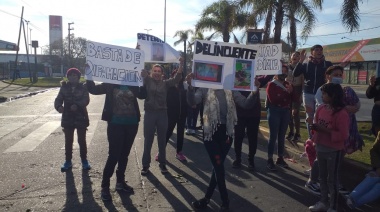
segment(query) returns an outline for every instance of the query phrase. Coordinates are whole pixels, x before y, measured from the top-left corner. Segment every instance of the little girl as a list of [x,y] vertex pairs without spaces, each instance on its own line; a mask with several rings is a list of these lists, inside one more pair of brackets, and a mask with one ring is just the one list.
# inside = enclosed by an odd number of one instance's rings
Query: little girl
[[[344,141],[349,137],[349,116],[346,110],[344,110],[344,106],[343,97],[344,95],[342,87],[338,84],[328,83],[321,86],[322,94],[322,99],[325,105],[321,105],[317,110],[315,114],[313,124],[311,128],[314,132],[312,139],[316,144],[317,158],[319,162],[319,174],[321,194],[321,200],[314,205],[309,207],[310,211],[337,211],[338,193],[338,169],[341,157],[341,151],[344,147]],[[328,196],[329,192],[330,194],[330,202]]]

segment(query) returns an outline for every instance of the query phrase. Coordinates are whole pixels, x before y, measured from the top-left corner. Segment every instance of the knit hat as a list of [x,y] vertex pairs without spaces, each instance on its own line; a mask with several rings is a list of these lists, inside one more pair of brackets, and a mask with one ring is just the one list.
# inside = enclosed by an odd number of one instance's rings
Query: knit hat
[[81,72],[76,68],[71,68],[67,70],[66,77],[68,77],[68,75],[73,74],[75,74],[79,76],[80,79],[81,75]]

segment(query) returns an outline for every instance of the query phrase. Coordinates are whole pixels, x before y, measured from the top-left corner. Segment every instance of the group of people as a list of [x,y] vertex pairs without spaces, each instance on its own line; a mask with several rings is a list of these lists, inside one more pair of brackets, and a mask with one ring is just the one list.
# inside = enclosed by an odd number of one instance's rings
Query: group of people
[[[62,125],[65,136],[65,162],[61,168],[61,172],[68,171],[72,166],[72,147],[74,130],[77,129],[78,139],[83,170],[92,169],[87,159],[86,132],[89,122],[86,106],[90,103],[89,94],[98,95],[106,94],[101,120],[107,121],[107,135],[109,146],[108,156],[103,172],[101,196],[104,201],[112,200],[110,189],[110,180],[116,167],[116,190],[132,192],[133,188],[126,184],[125,175],[129,154],[138,130],[140,115],[137,98],[144,99],[144,145],[141,175],[149,174],[151,159],[151,150],[155,135],[157,136],[158,150],[156,157],[160,170],[163,174],[168,172],[166,165],[166,145],[176,125],[177,127],[177,138],[176,159],[187,160],[182,151],[186,119],[189,109],[196,109],[199,105],[203,105],[203,143],[208,154],[213,168],[209,184],[204,196],[191,204],[196,209],[206,208],[217,185],[222,200],[221,211],[228,210],[229,200],[225,180],[224,161],[234,140],[235,159],[232,164],[233,168],[240,168],[242,164],[242,140],[247,134],[249,147],[248,158],[248,169],[255,169],[254,159],[257,148],[257,139],[261,114],[261,106],[259,88],[266,86],[267,99],[265,103],[269,128],[269,136],[267,154],[267,169],[276,170],[276,165],[287,169],[288,165],[284,159],[285,139],[300,140],[299,112],[302,98],[306,111],[306,121],[312,149],[316,152],[315,160],[311,161],[311,175],[305,186],[320,190],[322,200],[308,208],[312,211],[337,211],[337,203],[340,165],[344,155],[362,148],[363,141],[357,129],[355,114],[360,109],[360,102],[354,91],[350,87],[341,88],[344,63],[336,67],[324,59],[322,46],[316,45],[311,48],[311,55],[308,62],[304,63],[306,52],[293,52],[289,65],[283,64],[279,73],[273,76],[259,76],[255,78],[256,91],[233,91],[221,89],[192,88],[193,73],[188,74],[184,79],[182,72],[182,64],[174,71],[169,79],[163,79],[163,67],[157,64],[153,66],[149,74],[145,69],[141,73],[144,82],[142,87],[103,83],[96,85],[93,81],[87,80],[85,85],[79,82],[81,74],[78,69],[72,68],[67,71],[68,82],[64,81],[54,104],[56,110],[62,114]],[[374,198],[373,193],[379,193],[379,162],[380,78],[376,81],[374,76],[367,91],[367,97],[376,99],[372,113],[374,133],[377,137],[376,143],[371,151],[371,160],[375,170],[367,176],[365,184],[352,192],[348,197],[347,201],[350,206],[357,207]],[[375,189],[370,198],[364,194],[369,184]],[[194,126],[194,119],[188,120],[187,127]],[[276,142],[277,144],[277,160],[273,160]],[[286,138],[286,132],[289,125],[290,130]]]

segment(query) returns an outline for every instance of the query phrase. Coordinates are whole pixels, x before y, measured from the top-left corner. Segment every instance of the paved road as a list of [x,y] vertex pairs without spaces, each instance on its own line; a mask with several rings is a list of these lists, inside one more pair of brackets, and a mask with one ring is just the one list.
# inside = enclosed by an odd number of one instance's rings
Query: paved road
[[[167,155],[169,174],[165,175],[160,174],[157,162],[152,161],[151,174],[146,177],[140,175],[143,145],[142,124],[140,126],[129,160],[126,176],[127,181],[135,190],[134,194],[129,195],[112,191],[113,202],[107,203],[102,202],[99,195],[102,171],[107,155],[106,122],[100,121],[101,112],[104,100],[103,96],[91,96],[91,101],[88,108],[91,122],[87,135],[88,145],[88,155],[93,169],[87,172],[81,170],[78,149],[74,150],[73,158],[74,166],[72,172],[61,173],[60,169],[64,156],[64,141],[63,134],[59,126],[60,116],[53,108],[52,103],[59,90],[52,89],[30,97],[0,104],[0,211],[144,211],[192,211],[190,203],[196,199],[202,197],[207,186],[211,169],[208,157],[200,140],[201,136],[200,132],[194,136],[185,136],[184,152],[188,159],[188,163],[183,163],[175,159],[175,136],[168,142]],[[231,208],[235,211],[307,211],[307,207],[319,199],[304,188],[304,183],[307,178],[302,172],[306,167],[301,160],[288,161],[291,169],[280,169],[276,172],[272,172],[266,169],[266,134],[263,130],[260,134],[259,146],[255,162],[257,167],[254,172],[248,171],[246,165],[240,170],[232,169],[231,164],[234,156],[232,147],[226,161],[227,186],[230,192]],[[208,211],[216,211],[221,201],[217,190],[213,197]],[[365,211],[378,211],[380,207],[371,205],[364,208]],[[247,158],[247,147],[246,142],[243,146],[243,158]],[[152,158],[157,153],[157,145],[153,145]],[[342,203],[342,210],[349,211],[346,207]],[[111,189],[116,181],[112,178]],[[291,151],[288,145],[287,150]]]

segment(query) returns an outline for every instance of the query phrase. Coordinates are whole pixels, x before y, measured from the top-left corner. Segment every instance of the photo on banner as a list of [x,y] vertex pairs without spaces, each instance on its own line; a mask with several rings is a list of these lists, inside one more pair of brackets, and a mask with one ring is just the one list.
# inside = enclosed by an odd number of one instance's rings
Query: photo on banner
[[180,57],[180,53],[169,45],[159,38],[155,36],[149,34],[141,33],[137,33],[137,47],[145,53],[145,62],[152,63],[178,63]]
[[217,89],[238,90],[244,90],[248,91],[257,89],[254,85],[255,75],[270,75],[277,74],[281,67],[281,63],[282,51],[281,44],[269,44],[247,45],[212,41],[200,40],[195,40],[194,45],[195,49],[193,53],[193,70],[194,78],[192,81],[192,85],[196,87],[200,87]]

